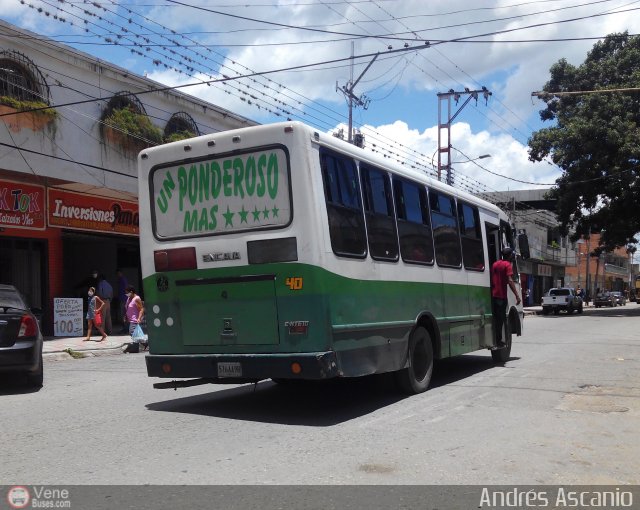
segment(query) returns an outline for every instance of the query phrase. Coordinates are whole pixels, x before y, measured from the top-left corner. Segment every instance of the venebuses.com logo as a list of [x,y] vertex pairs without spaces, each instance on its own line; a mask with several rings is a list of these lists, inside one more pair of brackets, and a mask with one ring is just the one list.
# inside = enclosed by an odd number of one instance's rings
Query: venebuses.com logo
[[7,497],[7,501],[11,508],[18,509],[22,509],[27,507],[31,499],[29,491],[26,487],[20,486],[13,486],[8,490]]
[[71,508],[71,503],[69,490],[65,488],[52,488],[41,486],[31,486],[30,488],[16,485],[9,488],[7,492],[6,498],[10,508],[14,509],[35,508]]

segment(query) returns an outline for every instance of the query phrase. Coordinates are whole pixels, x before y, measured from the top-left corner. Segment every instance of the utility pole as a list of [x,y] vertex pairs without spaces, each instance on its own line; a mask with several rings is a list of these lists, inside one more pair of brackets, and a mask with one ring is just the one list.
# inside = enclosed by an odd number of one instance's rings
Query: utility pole
[[353,80],[354,52],[354,44],[352,41],[351,46],[351,54],[350,79],[348,83],[341,87],[339,87],[336,81],[336,91],[342,92],[348,100],[349,109],[348,120],[348,142],[353,144],[353,127],[352,112],[354,105],[359,106],[366,110],[370,102],[370,100],[364,94],[359,97],[354,94],[353,91],[358,83],[374,62],[378,58],[379,53],[375,55],[363,71],[354,82]]
[[[438,93],[438,150],[438,180],[441,180],[442,171],[446,171],[446,183],[453,186],[453,181],[451,163],[451,124],[456,117],[472,98],[477,101],[479,93],[483,95],[486,103],[492,94],[484,85],[481,90],[470,90],[467,88],[461,92],[457,92],[452,89],[445,93]],[[461,96],[466,94],[469,96],[453,115],[451,113],[452,107],[451,102],[452,98],[457,104]],[[446,121],[443,121],[443,111],[446,107]],[[445,135],[443,140],[443,130]],[[444,105],[445,100],[447,104]]]
[[593,296],[593,290],[591,278],[590,267],[591,252],[590,249],[590,237],[587,237],[587,243],[586,266],[586,280],[587,290],[590,297]]

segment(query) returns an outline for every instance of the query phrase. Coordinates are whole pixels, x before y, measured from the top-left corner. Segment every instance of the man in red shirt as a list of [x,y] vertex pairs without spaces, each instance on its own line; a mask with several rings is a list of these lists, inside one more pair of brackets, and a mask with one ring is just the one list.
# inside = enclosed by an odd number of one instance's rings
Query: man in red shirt
[[493,320],[496,343],[497,348],[503,348],[508,346],[503,342],[502,335],[503,327],[506,318],[507,298],[507,286],[510,287],[515,296],[518,304],[520,304],[521,300],[514,281],[513,280],[513,269],[511,261],[512,257],[512,250],[509,246],[502,249],[502,259],[495,262],[492,267],[491,272],[492,304]]

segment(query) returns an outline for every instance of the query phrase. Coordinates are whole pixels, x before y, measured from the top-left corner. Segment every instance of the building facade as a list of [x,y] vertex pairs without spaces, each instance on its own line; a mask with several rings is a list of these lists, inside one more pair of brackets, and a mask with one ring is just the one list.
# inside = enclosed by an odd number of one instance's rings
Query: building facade
[[564,286],[583,289],[587,292],[590,299],[600,290],[628,291],[629,295],[633,294],[637,273],[633,269],[633,251],[623,247],[596,256],[594,252],[599,245],[601,233],[593,233],[586,239],[580,239],[575,242],[570,241],[568,236],[561,235],[555,211],[555,201],[547,198],[548,189],[490,193],[487,198],[499,204],[509,215],[517,230],[526,232],[529,241],[530,259],[519,261],[523,289],[529,290],[529,299],[524,299],[525,304],[539,304],[543,295],[552,287]]
[[588,239],[583,238],[572,244],[570,263],[566,269],[567,279],[570,285],[588,290],[590,297],[594,296],[598,289],[602,290],[632,292],[634,287],[635,277],[632,261],[632,253],[625,247],[621,247],[611,252],[604,252],[596,256],[594,250],[598,247],[600,239],[600,233],[590,234]]
[[53,298],[58,297],[84,297],[88,275],[96,268],[115,288],[117,268],[121,268],[132,285],[140,287],[139,266],[137,177],[137,152],[149,145],[252,125],[251,120],[134,74],[129,71],[0,21],[0,283],[16,284],[32,306],[43,310],[43,330],[50,335],[53,329]]

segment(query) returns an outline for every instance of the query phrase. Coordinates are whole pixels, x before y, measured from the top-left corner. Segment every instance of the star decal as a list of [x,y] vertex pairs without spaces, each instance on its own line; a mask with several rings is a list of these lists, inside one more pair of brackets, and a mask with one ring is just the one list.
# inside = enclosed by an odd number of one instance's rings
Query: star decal
[[263,211],[262,212],[265,220],[266,219],[269,217],[269,211],[265,205],[265,207]]
[[255,206],[254,210],[252,213],[254,222],[259,222],[260,220],[260,212],[257,208],[257,206]]
[[235,213],[231,212],[229,208],[229,206],[227,206],[227,212],[222,214],[224,215],[225,221],[225,227],[229,226],[233,227],[233,223],[232,221]]
[[249,211],[246,211],[244,208],[244,204],[242,207],[242,210],[238,212],[238,213],[240,217],[240,222],[243,223],[248,223],[247,218]]
[[274,205],[275,206],[271,209],[273,217],[278,217],[278,215],[279,209]]

